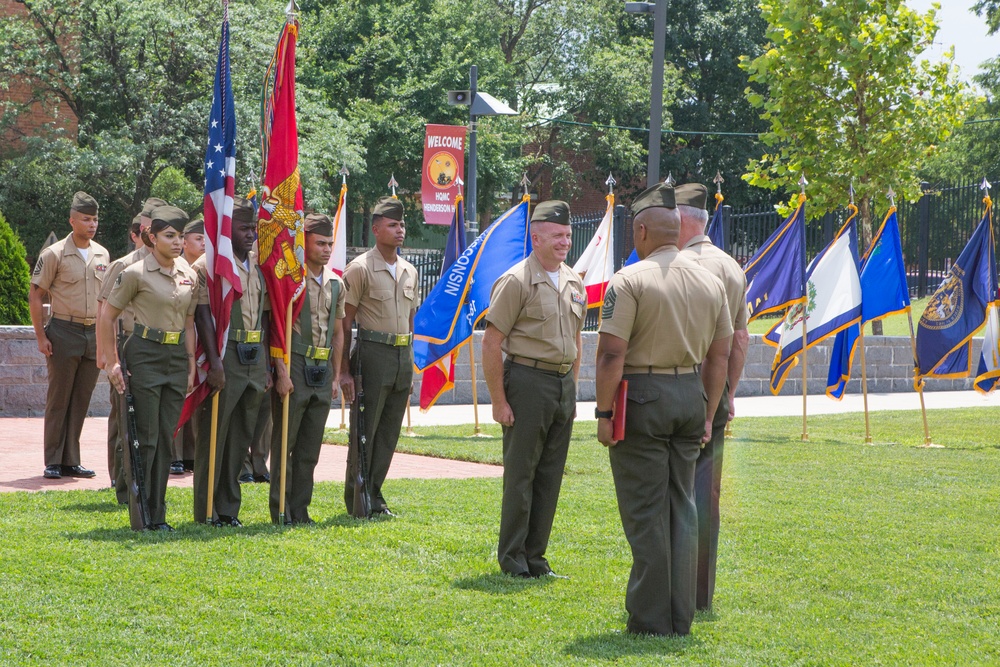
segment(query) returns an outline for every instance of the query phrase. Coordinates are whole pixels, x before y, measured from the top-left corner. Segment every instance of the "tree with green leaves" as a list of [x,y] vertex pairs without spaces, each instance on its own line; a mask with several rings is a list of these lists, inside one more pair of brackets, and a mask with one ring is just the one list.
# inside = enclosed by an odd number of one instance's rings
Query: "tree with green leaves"
[[30,281],[29,267],[26,261],[25,247],[7,222],[4,216],[0,212],[0,294],[4,295],[0,302],[0,325],[26,325],[31,323],[28,308],[28,296]]
[[914,201],[920,197],[920,171],[930,154],[956,130],[974,99],[957,77],[950,54],[937,64],[914,59],[932,43],[937,30],[934,9],[922,14],[908,8],[902,0],[890,0],[875,4],[861,0],[826,2],[819,0],[764,0],[761,5],[770,45],[761,56],[741,60],[752,81],[767,89],[763,93],[747,89],[748,100],[758,109],[770,128],[762,137],[767,149],[760,159],[751,160],[744,178],[752,185],[796,194],[802,173],[808,178],[809,217],[817,217],[846,204],[851,183],[856,190],[861,222],[859,232],[867,244],[877,197],[883,198],[890,187],[899,197]]

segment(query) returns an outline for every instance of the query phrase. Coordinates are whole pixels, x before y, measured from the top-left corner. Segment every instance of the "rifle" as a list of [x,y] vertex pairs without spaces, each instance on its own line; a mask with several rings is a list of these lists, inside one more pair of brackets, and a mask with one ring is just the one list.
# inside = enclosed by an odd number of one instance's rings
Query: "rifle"
[[351,428],[349,437],[350,443],[356,454],[353,473],[354,485],[352,516],[356,518],[370,518],[372,513],[370,496],[365,475],[366,465],[366,441],[364,417],[364,394],[361,361],[361,339],[358,335],[356,348],[357,362],[355,368],[355,395],[351,407]]
[[140,531],[152,528],[147,499],[146,486],[138,437],[133,396],[130,390],[130,384],[124,349],[125,338],[122,321],[119,319],[118,334],[118,351],[120,367],[124,384],[124,394],[119,398],[122,402],[120,431],[125,440],[122,453],[123,457],[123,465],[128,491],[128,503],[131,530]]

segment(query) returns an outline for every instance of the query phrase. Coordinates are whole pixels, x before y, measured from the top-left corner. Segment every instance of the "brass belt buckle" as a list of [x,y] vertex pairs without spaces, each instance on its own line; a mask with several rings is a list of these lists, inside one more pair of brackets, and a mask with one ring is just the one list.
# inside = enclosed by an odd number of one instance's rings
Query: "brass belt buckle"
[[246,330],[246,338],[245,342],[250,343],[259,343],[261,340],[261,330]]
[[330,348],[318,347],[314,349],[314,354],[313,358],[317,360],[329,360]]
[[168,332],[164,332],[164,338],[163,343],[166,344],[174,345],[179,343],[180,336],[180,332],[166,331]]
[[405,346],[409,344],[409,338],[410,334],[395,334],[395,341],[394,346]]

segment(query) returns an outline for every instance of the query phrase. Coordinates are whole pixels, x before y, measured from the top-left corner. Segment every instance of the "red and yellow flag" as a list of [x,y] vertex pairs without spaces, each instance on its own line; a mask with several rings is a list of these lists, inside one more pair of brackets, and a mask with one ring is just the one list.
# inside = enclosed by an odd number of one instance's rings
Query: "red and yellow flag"
[[258,239],[259,259],[272,305],[270,336],[271,357],[286,357],[291,333],[285,330],[288,308],[293,307],[292,318],[297,317],[303,302],[298,298],[304,290],[305,266],[303,196],[298,165],[298,146],[295,107],[295,50],[299,24],[292,18],[284,26],[264,81],[261,126],[263,166],[263,181],[258,218]]

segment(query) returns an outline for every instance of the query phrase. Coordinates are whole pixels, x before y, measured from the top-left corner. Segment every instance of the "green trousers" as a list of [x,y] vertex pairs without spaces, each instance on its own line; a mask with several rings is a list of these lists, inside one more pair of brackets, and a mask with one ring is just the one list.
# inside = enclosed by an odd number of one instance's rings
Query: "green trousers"
[[[310,518],[308,510],[312,498],[314,482],[314,471],[319,459],[326,420],[331,406],[333,385],[332,368],[329,364],[325,383],[320,387],[309,387],[305,380],[305,357],[292,352],[290,374],[295,389],[289,396],[289,413],[287,431],[287,456],[283,459],[281,455],[282,430],[281,426],[283,410],[281,397],[273,391],[271,408],[274,421],[271,444],[271,473],[269,506],[272,522],[279,522],[280,481],[283,467],[286,466],[285,507],[285,520],[292,522],[307,522]],[[240,452],[241,464],[246,449]]]
[[608,450],[622,524],[632,552],[633,562],[626,594],[626,606],[629,616],[627,627],[630,632],[685,635],[689,633],[695,610],[698,536],[694,488],[695,465],[704,429],[706,400],[699,374],[673,375],[625,375],[629,382],[625,438]]
[[132,335],[125,344],[127,367],[131,375],[129,383],[134,402],[139,449],[143,468],[150,519],[153,524],[165,523],[165,495],[172,454],[173,435],[180,416],[187,386],[187,359],[183,338],[178,345],[164,345]]
[[720,522],[720,501],[725,433],[729,413],[728,384],[724,390],[712,422],[712,438],[700,452],[696,463],[695,482],[695,497],[698,516],[698,534],[697,591],[696,602],[697,610],[711,609],[714,594]]
[[267,391],[262,399],[257,415],[253,434],[242,467],[241,474],[248,474],[259,477],[269,473],[267,463],[272,437],[273,423],[271,411],[271,390]]
[[504,366],[504,389],[514,416],[513,427],[503,426],[503,450],[504,476],[498,547],[498,561],[502,570],[514,575],[526,572],[535,577],[550,570],[545,554],[553,523],[572,431],[576,402],[576,387],[572,372],[561,375],[507,362]]
[[[240,363],[236,342],[230,340],[224,357],[225,387],[218,394],[218,422],[216,438],[215,467],[213,474],[213,520],[220,515],[238,517],[241,503],[241,492],[238,480],[247,446],[253,436],[259,408],[265,392],[266,366],[263,347],[255,363],[248,365]],[[198,409],[195,437],[193,492],[194,503],[193,514],[195,523],[204,523],[208,515],[207,500],[211,435],[212,404],[215,397],[209,396]]]
[[[371,499],[372,512],[387,509],[387,504],[381,491],[399,439],[401,426],[409,400],[413,376],[413,363],[412,346],[392,346],[363,340],[361,344],[361,358],[365,407],[365,428],[367,444],[365,478]],[[354,479],[352,474],[358,453],[349,447],[345,487],[345,503],[349,514],[353,511]],[[352,358],[352,372],[357,366],[357,352]],[[352,415],[351,430],[355,428]]]
[[46,336],[51,343],[53,355],[47,357],[48,383],[44,421],[44,460],[46,466],[53,465],[73,466],[80,465],[80,438],[90,401],[99,373],[96,363],[96,336],[94,327],[52,319],[45,329]]

